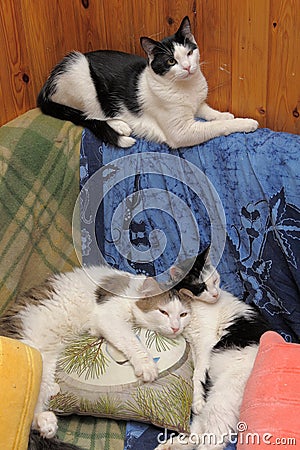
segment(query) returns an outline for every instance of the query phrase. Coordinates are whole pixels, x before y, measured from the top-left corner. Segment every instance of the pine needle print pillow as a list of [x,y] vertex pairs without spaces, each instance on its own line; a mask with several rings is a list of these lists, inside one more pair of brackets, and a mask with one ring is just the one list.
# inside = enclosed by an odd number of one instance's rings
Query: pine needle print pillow
[[87,335],[80,336],[70,344],[60,358],[57,373],[58,393],[51,399],[51,408],[58,414],[84,414],[121,420],[134,420],[151,423],[158,426],[181,432],[188,432],[192,400],[192,364],[188,345],[181,335],[176,339],[169,339],[149,330],[137,329],[136,335],[150,351],[159,368],[159,378],[152,383],[144,383],[136,378],[132,366],[121,353],[104,340]]

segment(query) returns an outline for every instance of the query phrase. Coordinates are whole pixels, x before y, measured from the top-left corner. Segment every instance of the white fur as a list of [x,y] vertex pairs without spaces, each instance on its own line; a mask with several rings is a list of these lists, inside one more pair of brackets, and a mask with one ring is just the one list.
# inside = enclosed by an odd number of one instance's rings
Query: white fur
[[[45,299],[38,304],[28,302],[27,306],[19,311],[19,316],[22,321],[22,340],[29,345],[36,348],[41,352],[43,360],[43,373],[39,397],[35,410],[33,425],[43,437],[49,438],[55,435],[57,428],[57,422],[54,414],[46,411],[50,397],[54,394],[56,388],[54,378],[58,356],[74,336],[86,332],[103,337],[124,354],[131,363],[137,376],[148,382],[154,381],[158,374],[156,365],[148,351],[136,337],[132,329],[134,324],[145,327],[172,337],[178,335],[188,323],[189,317],[187,309],[178,298],[174,295],[166,306],[163,293],[161,308],[166,308],[167,315],[154,308],[146,312],[137,307],[137,302],[143,295],[147,296],[147,291],[143,293],[146,277],[141,275],[131,275],[106,266],[101,267],[77,268],[73,272],[57,275],[52,280],[52,288],[51,299],[47,298],[45,290]],[[97,303],[95,293],[97,287],[108,278],[112,279],[121,274],[126,278],[122,294],[109,296],[108,300]],[[120,283],[119,277],[116,283]]]
[[[76,52],[72,62],[66,71],[56,78],[56,92],[51,96],[51,100],[73,107],[82,111],[88,119],[106,120],[116,131],[120,132],[119,145],[125,147],[131,146],[136,141],[127,135],[131,130],[134,135],[161,143],[167,143],[171,148],[175,148],[196,145],[218,136],[225,135],[236,132],[248,132],[256,130],[258,124],[255,120],[236,118],[230,113],[222,113],[211,108],[206,103],[206,99],[208,90],[206,81],[200,69],[198,48],[189,55],[189,48],[176,43],[174,53],[174,57],[177,62],[164,76],[158,75],[153,71],[150,64],[145,69],[140,76],[138,84],[138,95],[142,108],[142,113],[138,115],[132,113],[124,106],[121,112],[114,118],[105,117],[97,98],[96,90],[90,75],[88,62],[83,54]],[[116,119],[125,123],[119,128],[120,122],[115,128],[112,121]],[[195,117],[204,118],[207,122],[195,121]]]
[[[191,427],[191,437],[197,435],[202,436],[206,434],[214,436],[218,444],[212,445],[202,441],[200,445],[195,445],[195,441],[186,436],[185,440],[181,436],[158,446],[156,450],[220,450],[226,447],[226,437],[222,445],[222,435],[229,437],[231,432],[236,429],[243,392],[257,353],[258,345],[253,345],[242,348],[234,348],[213,352],[212,349],[219,340],[225,330],[237,316],[251,317],[253,310],[228,292],[221,290],[219,286],[220,278],[216,270],[208,266],[201,277],[207,278],[208,271],[212,274],[206,281],[207,290],[198,297],[194,297],[191,306],[192,310],[190,322],[183,333],[191,346],[194,363],[194,370],[193,381],[194,385],[193,406],[193,417]],[[208,369],[212,386],[210,390],[207,402],[203,394],[203,387]]]

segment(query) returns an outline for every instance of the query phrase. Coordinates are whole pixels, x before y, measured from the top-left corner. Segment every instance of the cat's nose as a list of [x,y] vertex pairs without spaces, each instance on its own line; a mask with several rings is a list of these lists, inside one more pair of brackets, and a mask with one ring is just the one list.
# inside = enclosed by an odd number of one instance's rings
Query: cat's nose
[[184,67],[183,66],[184,70],[187,70],[190,74],[190,70],[191,66],[189,65]]
[[179,328],[171,327],[172,331],[175,333],[177,333],[179,330]]

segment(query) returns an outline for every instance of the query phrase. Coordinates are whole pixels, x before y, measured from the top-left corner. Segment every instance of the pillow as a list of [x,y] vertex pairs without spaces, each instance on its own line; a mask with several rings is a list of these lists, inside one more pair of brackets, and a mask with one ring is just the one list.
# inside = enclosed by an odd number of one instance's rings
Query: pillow
[[179,336],[175,339],[169,339],[149,330],[136,329],[137,336],[149,350],[158,365],[159,377],[152,383],[144,383],[137,379],[131,365],[120,352],[104,340],[87,335],[80,336],[70,344],[60,358],[57,371],[58,394],[51,399],[51,407],[56,414],[85,414],[108,418],[146,422],[161,427],[182,432],[189,432],[189,426],[193,391],[192,378],[192,365],[189,346],[183,337]]
[[240,432],[239,437],[238,450],[249,448],[256,450],[268,449],[273,445],[279,445],[284,448],[296,448],[300,443],[300,344],[286,343],[280,335],[274,332],[268,331],[262,336],[256,360],[251,374],[247,383],[241,408],[238,428]]
[[42,359],[40,354],[37,350],[26,345],[19,341],[5,337],[0,337],[0,378],[1,382],[0,389],[0,425],[1,449],[10,449],[27,450],[30,428],[39,391],[42,373]]

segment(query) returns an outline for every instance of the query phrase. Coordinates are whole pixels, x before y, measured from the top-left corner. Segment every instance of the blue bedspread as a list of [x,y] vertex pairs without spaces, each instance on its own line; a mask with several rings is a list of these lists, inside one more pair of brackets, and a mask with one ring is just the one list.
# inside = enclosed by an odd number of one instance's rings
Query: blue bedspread
[[300,342],[300,274],[299,270],[300,252],[300,136],[263,129],[249,134],[238,133],[225,137],[220,137],[198,146],[174,151],[165,146],[140,140],[130,149],[116,149],[99,142],[87,129],[83,133],[81,151],[81,224],[84,264],[100,263],[102,258],[114,266],[124,270],[158,276],[161,281],[167,280],[169,267],[203,249],[212,242],[212,257],[220,272],[223,285],[234,294],[258,307],[274,329],[281,333],[287,341]]

